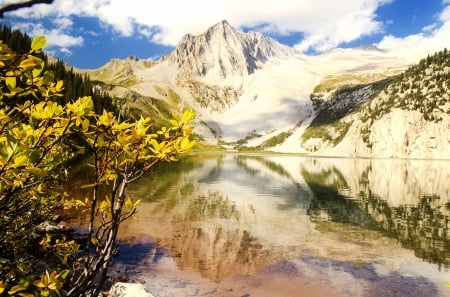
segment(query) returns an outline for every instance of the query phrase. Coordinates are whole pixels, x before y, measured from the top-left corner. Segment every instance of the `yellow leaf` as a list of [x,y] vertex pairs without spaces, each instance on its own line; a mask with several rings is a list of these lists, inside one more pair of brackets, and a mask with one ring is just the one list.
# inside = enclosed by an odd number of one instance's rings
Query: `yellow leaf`
[[40,59],[36,58],[32,56],[29,56],[28,58],[20,62],[19,67],[20,68],[25,71],[32,70],[33,70],[36,65],[38,64]]
[[95,183],[91,184],[87,184],[81,185],[80,189],[81,188],[82,189],[89,188],[93,187],[97,185],[98,184]]
[[157,152],[161,149],[161,145],[154,139],[152,139],[151,138],[150,143],[152,146],[155,152]]
[[31,49],[34,51],[42,49],[46,44],[46,40],[45,36],[37,36],[33,38],[31,46]]
[[21,155],[17,156],[14,160],[14,165],[17,166],[25,165],[28,161],[29,160],[27,156],[25,155]]
[[6,288],[7,286],[5,282],[1,280],[0,281],[0,294],[2,294]]
[[182,121],[184,123],[186,123],[193,119],[195,116],[195,114],[193,110],[189,109],[188,109],[183,112]]
[[62,270],[59,274],[58,272],[57,278],[59,279],[63,279],[62,280],[66,279],[70,272],[70,270],[68,269],[64,269],[66,270]]
[[131,209],[132,209],[134,204],[133,203],[132,199],[129,197],[128,196],[125,200],[125,204],[126,208]]
[[13,295],[21,291],[23,291],[27,289],[29,285],[27,282],[22,282],[24,283],[19,283],[19,284],[12,287],[8,292],[9,295]]
[[5,81],[7,88],[11,91],[15,89],[16,87],[16,77],[5,77]]
[[33,285],[40,288],[44,288],[48,286],[41,280],[37,280],[35,281],[34,281]]
[[21,292],[21,293],[18,294],[19,296],[24,297],[34,297],[35,295],[34,294]]
[[55,282],[53,282],[49,284],[48,287],[49,289],[54,291],[58,291],[59,290],[58,286],[59,287],[57,283]]
[[89,127],[89,121],[88,119],[84,119],[82,122],[82,129],[85,131],[87,131]]
[[109,207],[109,204],[107,200],[106,199],[104,200],[100,203],[99,210],[103,212],[107,211]]
[[179,126],[179,124],[176,120],[172,119],[169,121],[172,126],[177,127]]
[[30,168],[26,168],[26,172],[27,171],[32,174],[38,177],[45,177],[47,176],[47,172],[44,170],[40,168],[34,167],[28,167]]
[[63,86],[63,80],[59,80],[56,84],[55,89],[57,90],[61,90]]
[[107,113],[109,112],[104,111],[102,115],[99,117],[98,121],[98,125],[99,125],[109,126],[111,123],[111,119],[112,121],[113,117],[112,113]]
[[91,239],[91,243],[95,246],[99,243],[99,241],[96,237],[92,237]]
[[75,204],[77,207],[80,206],[86,206],[86,203],[81,200],[77,200],[76,199]]

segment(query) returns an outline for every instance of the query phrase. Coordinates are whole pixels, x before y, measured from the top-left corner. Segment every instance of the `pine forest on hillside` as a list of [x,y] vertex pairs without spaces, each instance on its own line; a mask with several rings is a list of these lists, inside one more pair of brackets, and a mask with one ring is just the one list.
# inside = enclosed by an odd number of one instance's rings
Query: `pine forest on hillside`
[[[89,77],[76,72],[62,61],[58,60],[53,61],[46,56],[42,55],[45,62],[45,70],[51,70],[55,76],[55,80],[63,80],[64,84],[63,96],[53,98],[61,104],[68,103],[63,101],[71,101],[84,96],[91,96],[93,99],[95,112],[99,114],[103,112],[103,110],[117,112],[117,108],[114,103],[112,98],[107,93],[95,88]],[[18,30],[12,30],[10,27],[2,25],[0,28],[0,39],[14,51],[20,53],[24,53],[31,47],[31,38],[27,35]]]
[[450,52],[446,49],[428,56],[415,65],[411,66],[405,71],[397,75],[374,82],[358,85],[339,87],[329,95],[329,90],[322,91],[311,94],[311,99],[318,113],[315,118],[302,136],[303,146],[313,152],[320,148],[308,146],[308,140],[320,137],[330,145],[334,146],[342,140],[354,119],[359,118],[365,125],[362,134],[362,138],[370,148],[368,137],[373,121],[378,120],[396,108],[412,111],[419,111],[425,120],[437,122],[441,121],[443,114],[450,115]]

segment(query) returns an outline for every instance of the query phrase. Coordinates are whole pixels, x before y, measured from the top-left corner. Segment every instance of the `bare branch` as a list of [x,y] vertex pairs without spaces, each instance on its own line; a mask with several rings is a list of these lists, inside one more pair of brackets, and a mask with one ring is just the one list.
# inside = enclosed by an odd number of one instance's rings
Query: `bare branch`
[[30,7],[36,4],[51,4],[55,1],[53,0],[31,0],[29,1],[13,3],[5,5],[2,7],[0,7],[0,18],[4,18],[4,14],[7,12],[14,11],[23,8]]

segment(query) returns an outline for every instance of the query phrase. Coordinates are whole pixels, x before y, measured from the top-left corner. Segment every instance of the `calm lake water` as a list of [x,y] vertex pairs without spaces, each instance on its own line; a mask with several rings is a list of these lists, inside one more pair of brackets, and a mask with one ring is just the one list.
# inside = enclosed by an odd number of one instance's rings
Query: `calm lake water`
[[136,220],[128,221],[121,231],[122,244],[120,256],[115,261],[116,270],[142,281],[149,290],[161,296],[403,296],[450,296],[450,288],[445,287],[450,278],[450,161],[315,158],[287,155],[245,154],[221,154],[205,153],[183,157],[179,162],[162,164],[151,174],[141,179],[128,190],[133,198],[142,200]]

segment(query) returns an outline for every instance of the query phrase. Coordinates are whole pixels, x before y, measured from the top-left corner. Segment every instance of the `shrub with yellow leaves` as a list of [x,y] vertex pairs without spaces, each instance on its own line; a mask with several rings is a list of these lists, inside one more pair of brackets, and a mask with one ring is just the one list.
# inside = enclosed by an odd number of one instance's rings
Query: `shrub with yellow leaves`
[[[190,139],[193,128],[189,123],[195,116],[191,109],[173,117],[169,127],[155,128],[148,117],[132,122],[123,121],[112,113],[104,111],[100,116],[93,112],[94,105],[90,97],[83,97],[61,105],[56,100],[63,88],[62,81],[54,82],[54,74],[45,70],[44,60],[38,57],[46,42],[44,37],[35,37],[30,50],[27,54],[16,54],[0,41],[0,269],[0,295],[4,293],[14,296],[49,296],[63,294],[67,296],[97,296],[106,276],[108,265],[117,250],[117,233],[120,224],[135,213],[140,200],[134,200],[126,194],[127,186],[142,176],[160,161],[175,161],[177,155],[189,151],[196,143]],[[88,239],[81,245],[72,241],[47,237],[35,243],[35,227],[52,215],[63,199],[55,190],[67,161],[83,152],[94,170],[93,182],[82,186],[89,190],[89,196],[74,203],[77,207],[86,209],[90,216]],[[39,252],[44,253],[50,251],[57,254],[61,264],[52,267],[52,271],[35,271],[33,261],[37,261]],[[107,189],[107,195],[100,195],[100,188]],[[74,138],[83,145],[73,145]]]

